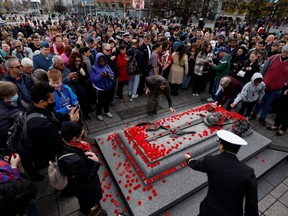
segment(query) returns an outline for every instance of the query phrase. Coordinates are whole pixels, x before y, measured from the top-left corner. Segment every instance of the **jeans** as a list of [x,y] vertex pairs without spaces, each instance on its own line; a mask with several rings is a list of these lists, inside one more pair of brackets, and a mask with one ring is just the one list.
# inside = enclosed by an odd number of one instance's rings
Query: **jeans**
[[277,90],[271,91],[265,90],[265,94],[263,98],[262,99],[262,103],[256,105],[254,109],[253,113],[257,114],[262,110],[260,117],[261,118],[265,119],[273,102],[276,98],[280,96],[281,90]]
[[130,78],[128,86],[129,92],[131,92],[131,94],[136,95],[137,93],[138,86],[140,81],[140,74],[134,74],[130,75]]
[[189,85],[191,79],[191,75],[187,74],[184,74],[183,82],[182,85],[182,89],[186,89],[190,86]]
[[215,100],[216,100],[216,94],[220,86],[220,82],[221,78],[219,77],[215,77],[214,82],[213,88],[212,91],[212,99]]

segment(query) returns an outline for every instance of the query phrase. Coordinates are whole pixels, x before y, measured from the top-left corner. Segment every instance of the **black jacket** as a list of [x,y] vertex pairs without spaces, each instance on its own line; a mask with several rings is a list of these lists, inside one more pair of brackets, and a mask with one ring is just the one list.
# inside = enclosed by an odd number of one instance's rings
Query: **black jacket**
[[47,163],[47,166],[49,160],[53,159],[56,153],[61,150],[62,143],[60,136],[61,125],[62,121],[69,121],[70,119],[68,114],[57,113],[46,109],[41,109],[36,107],[32,105],[27,111],[27,116],[31,113],[40,113],[47,117],[47,118],[38,117],[34,118],[27,122],[27,131],[29,139],[31,140],[33,152],[33,158],[37,161],[42,161]]
[[200,216],[243,216],[243,202],[244,196],[246,201],[245,206],[245,216],[258,216],[257,182],[253,169],[242,163],[237,159],[236,155],[224,151],[224,152],[214,156],[209,155],[202,160],[188,160],[188,166],[195,170],[207,173],[209,188],[206,196],[200,205]]
[[70,146],[64,145],[63,147],[63,151],[61,155],[69,153],[74,153],[76,154],[62,158],[58,163],[59,168],[63,174],[68,177],[68,182],[70,187],[72,187],[78,200],[80,204],[80,209],[84,210],[92,207],[102,199],[102,193],[100,180],[98,175],[98,171],[100,166],[100,163],[91,160],[87,158],[82,150]]
[[2,101],[0,101],[0,147],[2,148],[6,148],[6,145],[7,133],[9,129],[14,123],[19,115],[19,113],[22,111],[17,107],[15,107],[6,102]]
[[[142,63],[143,67],[143,72],[145,71],[149,72],[148,71],[150,68],[149,63],[150,65],[149,61],[150,63],[149,58],[149,52],[147,46],[145,44],[141,44],[143,45],[139,46],[139,48],[138,48],[142,55],[143,65]],[[150,46],[149,46],[151,51],[151,56],[152,54],[152,50]]]

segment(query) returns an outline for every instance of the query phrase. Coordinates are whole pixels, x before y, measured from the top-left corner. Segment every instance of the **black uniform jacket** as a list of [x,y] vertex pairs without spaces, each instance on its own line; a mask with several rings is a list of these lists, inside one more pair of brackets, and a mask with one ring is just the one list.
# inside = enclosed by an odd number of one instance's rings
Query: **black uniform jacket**
[[[242,163],[238,159],[233,153],[224,151],[216,156],[207,156],[202,160],[197,160],[189,159],[187,162],[188,166],[195,170],[207,173],[209,188],[206,196],[200,205],[200,216],[258,216],[257,182],[253,169]],[[246,201],[244,208],[244,214],[243,211],[243,202],[244,196]]]

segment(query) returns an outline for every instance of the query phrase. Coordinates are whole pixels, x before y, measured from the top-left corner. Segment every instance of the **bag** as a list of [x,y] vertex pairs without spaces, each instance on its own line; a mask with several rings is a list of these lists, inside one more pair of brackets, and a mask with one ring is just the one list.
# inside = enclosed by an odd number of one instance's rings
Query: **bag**
[[18,117],[14,123],[9,129],[8,131],[6,145],[8,150],[12,152],[23,153],[32,151],[32,145],[30,140],[29,139],[27,131],[27,123],[30,119],[39,117],[42,118],[46,119],[48,118],[44,115],[40,113],[32,113],[28,115],[27,114],[26,112],[21,112]]
[[56,156],[55,161],[49,161],[48,174],[49,181],[50,183],[55,189],[60,190],[64,189],[67,186],[68,182],[67,176],[66,176],[63,174],[61,172],[58,166],[58,162],[63,158],[72,155],[76,154],[74,153],[69,153],[62,155],[57,161],[57,157]]
[[139,73],[139,69],[136,57],[136,52],[138,51],[135,51],[133,55],[132,55],[128,61],[127,66],[127,73],[130,75],[137,73]]
[[237,72],[239,73],[235,74],[240,77],[244,77],[246,73],[246,71],[241,70]]

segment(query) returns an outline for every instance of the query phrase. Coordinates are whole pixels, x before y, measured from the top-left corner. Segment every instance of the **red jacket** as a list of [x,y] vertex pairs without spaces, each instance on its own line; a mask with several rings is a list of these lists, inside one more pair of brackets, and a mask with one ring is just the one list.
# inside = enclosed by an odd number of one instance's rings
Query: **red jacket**
[[127,59],[127,55],[123,53],[120,52],[116,57],[116,63],[119,70],[118,77],[118,81],[125,81],[129,80],[129,76],[127,72],[127,64],[128,60]]
[[269,91],[280,90],[286,85],[284,84],[288,82],[288,60],[282,61],[281,56],[280,54],[273,62],[274,55],[273,57],[272,55],[269,59],[270,62],[273,61],[269,67],[266,72],[264,76],[263,80],[266,85],[266,89]]

